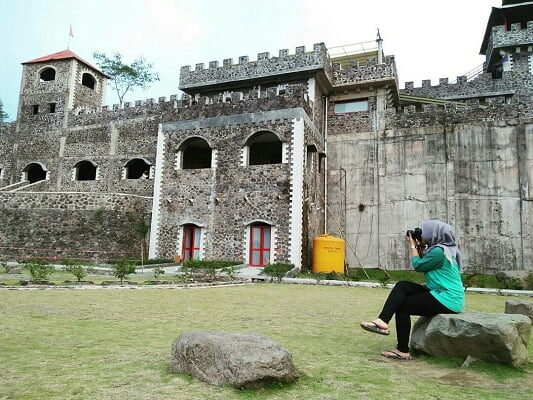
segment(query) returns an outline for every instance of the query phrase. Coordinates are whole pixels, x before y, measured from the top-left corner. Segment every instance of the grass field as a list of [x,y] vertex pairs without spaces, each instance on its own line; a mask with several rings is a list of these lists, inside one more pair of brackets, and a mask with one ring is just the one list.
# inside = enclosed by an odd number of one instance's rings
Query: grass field
[[[499,399],[533,399],[533,364],[522,370],[502,366],[480,363],[468,369],[460,369],[461,360],[420,357],[412,361],[401,362],[383,359],[378,353],[395,345],[394,335],[387,337],[367,333],[358,328],[358,322],[375,317],[388,293],[387,289],[376,289],[275,284],[258,284],[246,286],[180,290],[48,290],[44,291],[0,290],[0,399],[343,399]],[[262,333],[279,342],[293,354],[295,364],[302,374],[301,380],[291,385],[275,385],[256,391],[210,386],[193,378],[171,373],[168,366],[171,342],[185,329],[217,330]],[[472,294],[467,296],[467,311],[503,312],[506,297]],[[533,360],[533,347],[530,342],[529,355]]]

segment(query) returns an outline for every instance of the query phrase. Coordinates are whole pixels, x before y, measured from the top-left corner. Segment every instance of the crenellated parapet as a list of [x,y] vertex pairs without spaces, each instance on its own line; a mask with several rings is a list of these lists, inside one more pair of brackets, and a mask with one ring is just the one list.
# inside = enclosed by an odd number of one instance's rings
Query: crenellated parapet
[[491,32],[487,48],[487,60],[490,60],[493,52],[499,49],[528,45],[533,44],[533,21],[528,21],[526,27],[522,28],[521,23],[514,23],[510,25],[510,29],[508,31],[505,26],[493,26]]
[[83,126],[134,118],[147,118],[152,117],[157,118],[183,120],[219,115],[227,115],[245,112],[265,111],[271,109],[292,108],[301,107],[310,115],[312,111],[303,85],[299,84],[287,85],[285,94],[279,96],[275,91],[261,92],[260,97],[255,94],[258,92],[232,92],[229,98],[220,93],[198,96],[183,95],[180,100],[177,95],[171,95],[169,99],[165,97],[153,98],[131,102],[126,102],[121,106],[116,104],[111,107],[105,106],[98,109],[79,111],[74,111],[69,114],[69,125]]
[[526,96],[531,96],[533,92],[533,77],[512,71],[504,71],[501,78],[497,79],[493,78],[492,73],[484,73],[479,75],[474,79],[468,81],[466,76],[458,76],[453,83],[447,78],[440,78],[438,85],[432,85],[431,79],[422,80],[421,86],[414,87],[414,82],[405,82],[405,88],[400,90],[400,95],[408,95],[429,98],[463,100],[476,97],[481,98],[486,98],[502,96],[508,96],[513,97],[516,93],[520,93]]
[[182,66],[180,72],[180,81],[179,88],[185,91],[196,88],[211,86],[228,82],[254,79],[277,75],[306,71],[310,71],[324,69],[329,64],[329,60],[326,47],[324,43],[318,43],[313,45],[313,51],[306,52],[305,46],[296,47],[294,54],[290,54],[287,49],[280,50],[278,56],[271,57],[268,52],[258,53],[256,61],[250,61],[249,56],[240,56],[236,65],[231,58],[223,60],[222,65],[217,61],[211,61],[206,69],[203,63],[196,64],[194,70],[189,66]]
[[332,80],[332,86],[339,86],[350,85],[360,83],[369,83],[383,81],[392,80],[397,82],[397,74],[394,56],[385,56],[384,63],[378,64],[376,58],[367,59],[365,63],[361,63],[358,61],[352,61],[346,68],[341,68],[341,64],[333,63]]

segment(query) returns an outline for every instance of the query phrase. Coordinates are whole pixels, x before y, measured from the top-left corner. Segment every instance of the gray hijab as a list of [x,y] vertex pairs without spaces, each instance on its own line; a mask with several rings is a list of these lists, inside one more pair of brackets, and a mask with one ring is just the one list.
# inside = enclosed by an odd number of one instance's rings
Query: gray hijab
[[422,222],[421,226],[422,232],[422,238],[428,245],[427,252],[436,247],[439,247],[443,249],[445,257],[451,262],[455,259],[460,269],[462,263],[461,254],[456,243],[455,235],[452,227],[448,224],[438,220],[427,220]]

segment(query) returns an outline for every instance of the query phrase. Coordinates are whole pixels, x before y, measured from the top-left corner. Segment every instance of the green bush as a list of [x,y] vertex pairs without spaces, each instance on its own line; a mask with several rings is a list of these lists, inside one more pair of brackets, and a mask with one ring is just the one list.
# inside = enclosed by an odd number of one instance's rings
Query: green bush
[[525,280],[524,289],[527,290],[533,290],[533,272],[530,272]]
[[33,281],[39,282],[43,282],[47,281],[50,276],[55,272],[55,268],[51,265],[39,262],[31,262],[25,264],[31,276]]
[[32,264],[45,265],[49,265],[49,262],[46,260],[39,258],[29,258],[31,259],[26,259],[21,261],[21,263],[26,264]]
[[135,265],[131,263],[124,261],[119,263],[118,263],[113,266],[113,274],[116,278],[120,279],[120,282],[123,283],[123,279],[135,272]]
[[272,279],[276,278],[280,282],[287,272],[288,272],[294,268],[294,264],[278,263],[269,264],[264,267],[261,273],[262,274],[270,276]]
[[182,271],[186,273],[194,272],[198,272],[203,273],[209,276],[212,281],[215,277],[217,271],[234,273],[234,268],[232,267],[240,262],[217,260],[207,260],[189,259],[184,263],[182,267]]
[[144,262],[144,265],[161,264],[169,263],[173,263],[173,260],[169,259],[149,259]]
[[72,265],[69,265],[65,270],[71,273],[76,277],[78,282],[80,282],[87,274],[85,270],[82,265],[76,264]]
[[158,280],[160,276],[164,274],[165,274],[165,270],[163,268],[157,267],[158,268],[154,268],[153,271],[154,279]]

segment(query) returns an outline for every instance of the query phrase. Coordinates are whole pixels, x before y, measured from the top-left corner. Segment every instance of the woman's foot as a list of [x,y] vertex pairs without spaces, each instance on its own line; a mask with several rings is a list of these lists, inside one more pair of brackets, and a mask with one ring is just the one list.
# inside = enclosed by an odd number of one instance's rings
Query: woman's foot
[[388,328],[388,324],[381,320],[381,319],[378,318],[370,322],[361,322],[360,325],[363,329],[373,333],[375,333],[383,335],[389,335],[390,333]]
[[402,352],[397,349],[392,349],[394,350],[384,351],[380,354],[386,358],[400,360],[411,360],[414,358],[407,352]]

